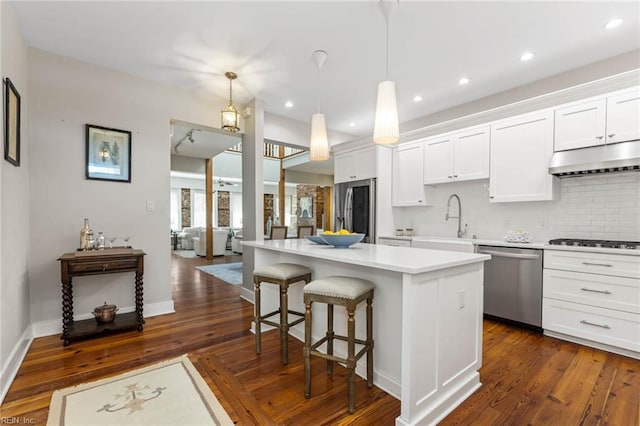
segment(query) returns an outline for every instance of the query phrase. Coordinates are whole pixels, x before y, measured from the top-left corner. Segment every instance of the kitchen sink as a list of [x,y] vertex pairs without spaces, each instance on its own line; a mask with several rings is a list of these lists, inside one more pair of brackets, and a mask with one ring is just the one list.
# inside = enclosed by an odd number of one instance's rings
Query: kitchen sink
[[475,247],[472,239],[464,239],[440,237],[412,237],[411,247],[439,250],[444,250],[464,252],[469,252],[471,253],[475,251]]

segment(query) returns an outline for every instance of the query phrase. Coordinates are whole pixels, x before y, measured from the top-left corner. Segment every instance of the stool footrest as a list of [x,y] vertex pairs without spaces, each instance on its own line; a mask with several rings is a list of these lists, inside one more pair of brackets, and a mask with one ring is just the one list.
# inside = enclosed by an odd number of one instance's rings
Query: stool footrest
[[[279,328],[281,323],[268,320],[267,318],[281,314],[279,309],[268,314],[260,316],[258,319],[260,322]],[[304,321],[304,314],[299,312],[288,310],[287,313],[301,317],[297,319],[288,324],[289,328]]]

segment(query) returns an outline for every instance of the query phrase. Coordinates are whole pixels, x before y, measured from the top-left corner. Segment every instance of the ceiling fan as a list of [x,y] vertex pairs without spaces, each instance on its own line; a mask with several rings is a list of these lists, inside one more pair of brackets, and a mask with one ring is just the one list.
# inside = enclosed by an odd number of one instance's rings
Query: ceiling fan
[[238,186],[238,184],[230,181],[223,180],[223,178],[221,177],[215,181],[219,187],[230,186]]

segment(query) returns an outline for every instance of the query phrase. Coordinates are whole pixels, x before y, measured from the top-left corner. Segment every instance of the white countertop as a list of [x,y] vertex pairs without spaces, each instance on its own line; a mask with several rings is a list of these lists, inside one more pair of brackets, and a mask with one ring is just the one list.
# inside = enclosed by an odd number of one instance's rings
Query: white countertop
[[407,241],[460,241],[469,242],[475,245],[486,245],[500,247],[529,248],[530,249],[556,250],[582,252],[602,253],[623,255],[640,256],[640,249],[622,249],[610,248],[584,247],[552,245],[542,241],[534,241],[530,243],[509,243],[502,240],[484,239],[456,238],[421,236],[414,236],[410,237],[404,236],[389,236],[385,235],[378,238],[402,240]]
[[295,254],[363,266],[410,274],[414,274],[439,270],[489,260],[490,256],[486,255],[448,251],[420,249],[407,247],[395,247],[373,244],[360,243],[347,248],[335,248],[331,246],[315,244],[305,239],[289,239],[285,240],[255,241],[243,241],[241,245],[262,249]]

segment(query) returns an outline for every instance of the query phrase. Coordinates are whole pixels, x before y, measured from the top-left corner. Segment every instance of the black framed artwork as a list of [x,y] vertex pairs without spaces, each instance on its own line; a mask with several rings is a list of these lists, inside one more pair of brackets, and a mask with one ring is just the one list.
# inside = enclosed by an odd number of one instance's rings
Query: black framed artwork
[[5,107],[4,122],[5,126],[4,141],[4,158],[16,167],[20,167],[20,105],[21,101],[19,93],[9,78],[5,78]]
[[89,179],[125,182],[131,183],[131,132],[122,130],[87,124],[86,127],[86,178]]

